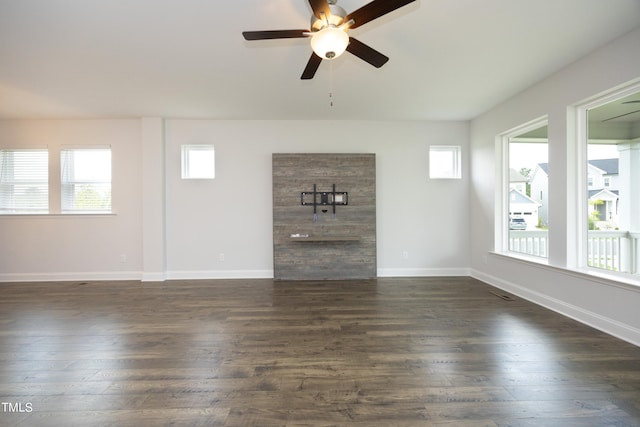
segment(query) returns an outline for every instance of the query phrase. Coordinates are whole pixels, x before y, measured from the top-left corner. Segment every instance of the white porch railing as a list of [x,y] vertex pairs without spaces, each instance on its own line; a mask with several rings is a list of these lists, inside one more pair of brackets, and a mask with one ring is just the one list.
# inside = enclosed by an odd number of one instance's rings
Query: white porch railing
[[515,252],[542,257],[548,257],[548,230],[509,230],[509,250]]
[[[618,231],[589,231],[587,246],[587,266],[608,270],[636,274],[640,263],[638,259],[639,251],[640,232]],[[549,240],[547,230],[509,230],[509,250],[514,252],[543,257],[548,257]]]
[[628,232],[612,231],[588,231],[587,266],[614,271],[625,271],[625,266],[626,262],[623,263],[622,258],[624,240]]

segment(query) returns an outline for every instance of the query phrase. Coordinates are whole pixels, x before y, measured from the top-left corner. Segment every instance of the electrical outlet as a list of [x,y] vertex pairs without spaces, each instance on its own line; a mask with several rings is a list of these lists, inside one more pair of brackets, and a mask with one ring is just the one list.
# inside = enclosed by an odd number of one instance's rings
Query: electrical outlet
[[127,255],[123,253],[121,254],[120,255],[120,263],[126,263],[127,261]]
[[403,257],[403,259],[408,259],[409,257],[409,252],[407,251],[403,251],[402,255]]
[[223,253],[219,253],[219,254],[218,258],[219,262],[224,262],[225,260],[225,254]]

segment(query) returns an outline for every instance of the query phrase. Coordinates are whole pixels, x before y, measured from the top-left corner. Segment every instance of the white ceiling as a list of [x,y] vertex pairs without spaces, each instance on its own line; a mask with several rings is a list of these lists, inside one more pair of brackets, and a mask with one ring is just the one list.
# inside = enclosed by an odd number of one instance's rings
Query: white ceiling
[[[333,119],[408,120],[433,119],[466,120],[474,117],[588,53],[640,25],[640,0],[419,0],[352,31],[350,35],[389,56],[391,60],[379,70],[348,53],[331,62],[324,60],[312,81],[299,80],[311,52],[307,38],[246,42],[240,33],[245,30],[308,29],[311,9],[305,0],[55,0],[0,0],[0,118],[62,118],[154,116],[180,118],[257,119]],[[366,4],[369,0],[341,0],[337,3],[350,12]],[[334,106],[330,107],[330,87]]]

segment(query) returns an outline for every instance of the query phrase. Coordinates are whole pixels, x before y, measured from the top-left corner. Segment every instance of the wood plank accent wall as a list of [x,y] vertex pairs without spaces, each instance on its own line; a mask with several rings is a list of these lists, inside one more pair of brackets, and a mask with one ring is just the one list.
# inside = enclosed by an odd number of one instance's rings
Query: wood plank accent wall
[[[375,154],[287,154],[275,153],[272,158],[273,186],[273,231],[274,253],[274,277],[281,280],[358,279],[377,277],[376,252],[376,183]],[[317,206],[317,221],[313,222],[313,206],[301,206],[301,191],[312,191],[315,183],[319,192],[332,191],[332,185],[336,184],[336,192],[348,192],[348,206],[336,206],[336,217],[333,216],[332,206]],[[292,234],[309,235],[309,238],[291,238]]]

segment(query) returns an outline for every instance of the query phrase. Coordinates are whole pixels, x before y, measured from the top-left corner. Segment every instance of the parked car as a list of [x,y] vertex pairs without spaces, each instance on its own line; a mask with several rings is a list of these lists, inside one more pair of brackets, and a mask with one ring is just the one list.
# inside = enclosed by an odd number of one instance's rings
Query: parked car
[[512,230],[526,230],[527,226],[526,222],[523,218],[519,218],[515,217],[517,218],[511,218],[509,224],[509,229]]

